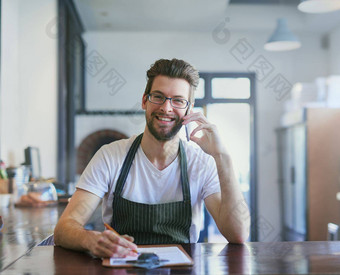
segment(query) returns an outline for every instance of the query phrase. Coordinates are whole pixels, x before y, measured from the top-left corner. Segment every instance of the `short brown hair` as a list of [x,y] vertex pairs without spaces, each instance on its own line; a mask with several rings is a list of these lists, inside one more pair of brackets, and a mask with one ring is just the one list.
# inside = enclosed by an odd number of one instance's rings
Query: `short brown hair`
[[157,60],[154,64],[152,64],[150,68],[147,72],[147,83],[146,88],[144,94],[145,96],[151,92],[151,88],[155,77],[159,75],[166,76],[172,78],[178,78],[185,79],[190,85],[190,91],[189,100],[192,104],[194,101],[194,92],[198,86],[199,80],[199,75],[198,70],[188,63],[186,61],[173,58],[172,60],[164,59]]

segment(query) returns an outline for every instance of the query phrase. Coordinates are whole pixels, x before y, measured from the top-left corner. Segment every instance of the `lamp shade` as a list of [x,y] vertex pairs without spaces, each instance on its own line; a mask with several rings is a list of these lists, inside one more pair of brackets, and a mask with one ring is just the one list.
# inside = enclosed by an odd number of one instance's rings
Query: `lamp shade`
[[299,6],[298,4],[298,9],[303,12],[308,13],[323,13],[335,11],[340,9],[340,0],[301,0]]
[[297,37],[289,30],[287,24],[287,20],[284,18],[279,18],[277,21],[277,26],[275,30],[271,36],[268,41],[264,46],[265,49],[269,51],[286,51],[296,49],[301,47],[301,44]]

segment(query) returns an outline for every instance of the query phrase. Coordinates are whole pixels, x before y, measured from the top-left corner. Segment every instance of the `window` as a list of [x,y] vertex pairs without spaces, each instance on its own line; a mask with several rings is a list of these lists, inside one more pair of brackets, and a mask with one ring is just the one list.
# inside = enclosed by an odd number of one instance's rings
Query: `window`
[[237,78],[219,77],[214,77],[211,81],[211,85],[212,89],[211,90],[213,99],[214,98],[218,98],[231,99],[231,98],[238,99],[236,98],[242,99],[246,99],[250,97],[250,82],[249,78],[241,77]]
[[[200,111],[204,113],[208,120],[217,126],[222,139],[233,160],[235,171],[239,181],[241,190],[249,206],[252,216],[251,241],[257,241],[257,236],[255,219],[256,211],[256,194],[255,143],[255,75],[251,73],[201,73],[200,85],[195,100],[195,111]],[[205,224],[204,229],[201,233],[200,242],[206,239],[210,242],[215,241],[221,241],[218,231],[213,221],[205,210]]]

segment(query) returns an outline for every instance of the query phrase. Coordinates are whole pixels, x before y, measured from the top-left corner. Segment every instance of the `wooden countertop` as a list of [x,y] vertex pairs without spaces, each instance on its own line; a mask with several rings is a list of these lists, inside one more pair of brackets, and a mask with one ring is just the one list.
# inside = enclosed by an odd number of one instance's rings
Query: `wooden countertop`
[[4,207],[0,208],[0,214],[4,223],[4,226],[0,233],[0,271],[9,265],[37,245],[46,238],[52,234],[59,217],[65,208],[65,204],[60,204],[62,205],[39,208],[17,208],[12,205],[9,207]]
[[268,243],[255,242],[242,245],[202,243],[194,244],[184,244],[183,247],[193,259],[194,263],[192,267],[170,267],[159,268],[155,270],[146,270],[135,268],[119,268],[103,267],[101,259],[93,257],[86,253],[77,252],[54,246],[42,246],[36,247],[17,261],[8,267],[5,271],[6,274],[32,274],[36,275],[57,274],[117,274],[121,275],[126,274],[238,274],[339,274],[340,266],[340,242],[286,242]]
[[[330,242],[324,241],[322,242],[277,242],[273,243],[251,242],[243,245],[202,243],[196,244],[184,244],[183,247],[194,260],[194,266],[190,267],[162,268],[155,270],[153,274],[267,274],[339,274],[340,268],[340,242],[336,241]],[[101,266],[101,259],[95,258],[88,254],[69,250],[54,246],[36,246],[42,241],[52,234],[59,217],[65,208],[65,204],[56,206],[41,208],[16,208],[12,206],[8,208],[0,208],[0,214],[3,218],[4,226],[0,234],[0,271],[4,274],[104,274],[145,274],[146,270],[136,269],[115,269]],[[102,226],[99,210],[95,223]]]

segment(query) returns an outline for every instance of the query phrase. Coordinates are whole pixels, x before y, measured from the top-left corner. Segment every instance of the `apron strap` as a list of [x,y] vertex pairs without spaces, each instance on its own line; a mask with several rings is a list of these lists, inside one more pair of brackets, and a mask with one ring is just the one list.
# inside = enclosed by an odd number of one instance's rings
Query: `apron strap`
[[141,142],[143,135],[143,133],[138,136],[137,136],[129,150],[125,159],[116,185],[115,192],[115,196],[118,195],[120,196],[122,192],[125,182],[132,164],[136,153]]
[[191,203],[190,187],[189,184],[187,169],[187,160],[183,144],[182,140],[179,141],[180,157],[180,163],[181,179],[182,185],[183,201],[186,203]]

